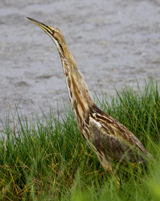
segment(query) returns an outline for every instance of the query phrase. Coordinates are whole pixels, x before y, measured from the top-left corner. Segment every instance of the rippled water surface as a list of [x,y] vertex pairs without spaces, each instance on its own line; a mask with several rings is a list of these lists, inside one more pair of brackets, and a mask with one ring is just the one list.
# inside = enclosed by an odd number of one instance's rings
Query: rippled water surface
[[47,114],[50,108],[54,110],[57,106],[57,101],[68,104],[68,97],[60,60],[56,47],[49,37],[38,27],[25,18],[27,16],[36,19],[48,25],[60,28],[65,37],[69,47],[74,56],[80,70],[84,76],[86,82],[91,92],[96,91],[99,95],[102,90],[111,95],[115,95],[115,87],[119,90],[129,84],[134,86],[136,91],[136,81],[137,79],[142,89],[146,80],[152,76],[160,82],[160,6],[159,1],[155,1],[147,0],[143,1],[139,0],[94,0],[76,1],[72,0],[60,1],[47,1],[37,0],[33,1],[11,0],[1,0],[0,3],[0,99],[0,118],[4,118],[7,114],[10,108],[15,108],[14,104],[18,104],[20,98],[19,109],[22,114],[29,116],[33,113],[41,114],[41,107]]

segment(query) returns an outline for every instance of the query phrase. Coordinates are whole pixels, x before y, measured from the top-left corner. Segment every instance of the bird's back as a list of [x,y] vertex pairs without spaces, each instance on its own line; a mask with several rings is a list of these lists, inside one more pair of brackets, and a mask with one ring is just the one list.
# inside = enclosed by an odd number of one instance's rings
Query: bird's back
[[149,154],[141,143],[136,136],[123,125],[119,122],[104,112],[100,109],[95,104],[90,108],[89,119],[90,140],[93,144],[95,149],[99,154],[100,159],[101,157],[102,156],[107,158],[105,159],[110,161],[114,160],[120,160],[125,161],[127,160],[133,162],[143,162],[145,157]]

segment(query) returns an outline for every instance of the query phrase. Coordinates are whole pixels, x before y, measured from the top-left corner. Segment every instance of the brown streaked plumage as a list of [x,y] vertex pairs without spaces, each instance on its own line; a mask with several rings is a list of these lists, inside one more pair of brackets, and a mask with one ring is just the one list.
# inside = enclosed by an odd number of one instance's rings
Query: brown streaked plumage
[[72,55],[60,30],[54,27],[48,26],[33,19],[29,18],[28,19],[37,25],[45,31],[51,38],[55,44],[59,53],[61,60],[64,74],[66,77],[66,82],[70,101],[75,114],[76,120],[80,131],[83,137],[88,143],[89,145],[97,155],[97,156],[104,168],[108,171],[112,171],[112,161],[115,160],[127,161],[128,160],[132,162],[143,162],[147,156],[152,157],[146,150],[140,141],[136,138],[134,134],[128,130],[125,126],[98,108],[91,98],[86,84],[84,81],[82,76]]

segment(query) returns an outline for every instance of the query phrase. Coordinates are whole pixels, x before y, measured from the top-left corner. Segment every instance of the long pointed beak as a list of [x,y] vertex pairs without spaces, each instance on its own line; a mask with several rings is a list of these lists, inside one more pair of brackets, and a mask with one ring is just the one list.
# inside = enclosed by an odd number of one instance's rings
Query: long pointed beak
[[27,17],[30,21],[34,23],[47,33],[47,34],[52,35],[53,35],[54,31],[52,27],[51,29],[51,27],[44,24],[38,21],[31,18]]

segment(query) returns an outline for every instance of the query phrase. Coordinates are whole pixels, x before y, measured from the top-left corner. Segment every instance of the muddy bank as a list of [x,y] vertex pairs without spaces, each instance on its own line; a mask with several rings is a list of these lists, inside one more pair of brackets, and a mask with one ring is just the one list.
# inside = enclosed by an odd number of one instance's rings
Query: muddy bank
[[20,0],[14,1],[1,1],[0,3],[0,104],[0,118],[4,119],[10,108],[15,108],[14,104],[18,105],[20,98],[19,109],[22,115],[31,116],[32,113],[41,114],[41,107],[47,115],[51,107],[53,110],[57,107],[57,103],[68,103],[68,97],[60,60],[55,46],[47,35],[42,30],[26,19],[26,16],[31,17],[52,26],[60,28],[65,37],[70,49],[74,56],[80,70],[83,74],[90,91],[94,91],[99,94],[100,89],[111,95],[115,95],[115,87],[119,90],[129,84],[134,86],[136,91],[136,81],[137,79],[142,89],[147,78],[153,77],[160,81],[160,7],[159,1],[123,0],[98,0],[76,1],[72,0],[60,1],[48,1],[44,3],[42,0],[30,1],[24,1]]

